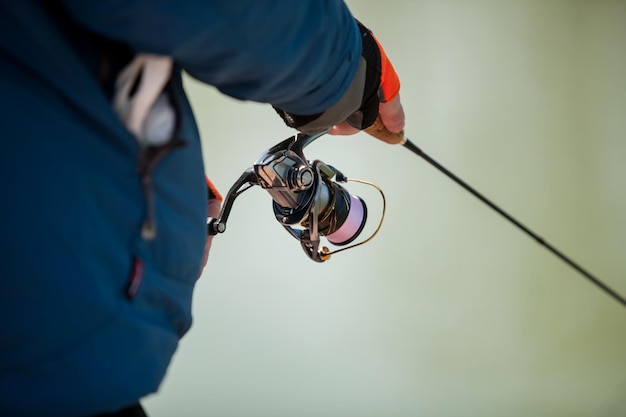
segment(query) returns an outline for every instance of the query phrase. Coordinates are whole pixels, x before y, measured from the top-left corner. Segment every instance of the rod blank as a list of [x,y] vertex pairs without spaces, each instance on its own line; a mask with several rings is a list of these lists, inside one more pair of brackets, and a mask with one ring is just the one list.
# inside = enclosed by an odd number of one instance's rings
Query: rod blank
[[422,151],[422,150],[406,137],[403,146],[411,151],[421,157],[459,185],[483,202],[516,226],[525,233],[556,256],[585,277],[626,308],[626,299],[584,268],[550,244],[545,240],[484,196],[476,190]]

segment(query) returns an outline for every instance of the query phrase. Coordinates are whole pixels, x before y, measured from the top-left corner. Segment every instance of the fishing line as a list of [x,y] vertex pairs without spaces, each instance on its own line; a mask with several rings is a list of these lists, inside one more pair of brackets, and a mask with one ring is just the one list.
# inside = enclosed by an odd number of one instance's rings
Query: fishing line
[[426,154],[417,146],[405,137],[403,146],[419,156],[473,195],[516,226],[541,245],[578,272],[626,308],[626,299],[611,288],[591,273],[557,249],[540,236],[495,204],[443,166]]

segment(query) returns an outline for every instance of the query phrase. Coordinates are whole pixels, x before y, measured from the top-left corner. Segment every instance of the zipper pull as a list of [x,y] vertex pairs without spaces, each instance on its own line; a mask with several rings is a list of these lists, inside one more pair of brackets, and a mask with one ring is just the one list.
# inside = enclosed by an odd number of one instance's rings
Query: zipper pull
[[141,233],[142,238],[147,241],[150,241],[155,239],[157,234],[156,226],[152,218],[146,218],[142,226]]

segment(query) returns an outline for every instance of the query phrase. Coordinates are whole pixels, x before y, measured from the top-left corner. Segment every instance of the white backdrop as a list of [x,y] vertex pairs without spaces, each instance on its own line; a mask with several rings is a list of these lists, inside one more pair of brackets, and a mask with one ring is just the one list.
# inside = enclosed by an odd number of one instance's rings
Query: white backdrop
[[[243,417],[314,417],[626,416],[626,309],[418,157],[360,134],[350,138],[324,137],[306,149],[306,156],[332,164],[351,177],[371,180],[383,187],[389,204],[382,232],[370,243],[338,255],[322,265],[313,263],[273,218],[270,196],[259,187],[244,193],[235,203],[226,234],[216,237],[208,266],[198,285],[194,303],[194,326],[182,343],[160,392],[144,401],[151,417],[198,416]],[[401,77],[408,136],[429,154],[621,293],[626,295],[626,139],[626,1],[479,1],[353,0],[348,2],[355,15],[376,32]],[[293,134],[267,105],[234,101],[190,79],[188,85],[203,135],[207,172],[224,193],[263,150]],[[349,184],[350,191],[366,198],[373,221],[379,207],[376,192]]]

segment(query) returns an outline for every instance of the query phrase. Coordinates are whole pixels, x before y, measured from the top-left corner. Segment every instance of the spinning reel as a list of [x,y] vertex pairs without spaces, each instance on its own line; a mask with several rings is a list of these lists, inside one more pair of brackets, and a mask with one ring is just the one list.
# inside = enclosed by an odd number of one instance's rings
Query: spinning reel
[[[379,231],[383,221],[385,212],[385,198],[381,189],[371,182],[347,178],[341,172],[319,160],[308,161],[303,154],[303,149],[328,131],[323,131],[312,135],[298,134],[283,141],[265,151],[252,166],[245,171],[229,190],[223,202],[219,218],[209,218],[207,226],[209,235],[223,233],[235,199],[242,193],[256,184],[267,191],[273,199],[273,209],[276,219],[295,239],[299,240],[304,251],[315,262],[324,262],[334,254],[363,244],[371,240]],[[362,232],[367,220],[367,207],[362,198],[352,195],[341,184],[349,181],[362,183],[376,188],[382,196],[383,207],[380,221],[373,234],[363,241],[349,246]],[[325,246],[320,246],[321,236],[335,246],[344,247],[331,251]]]

